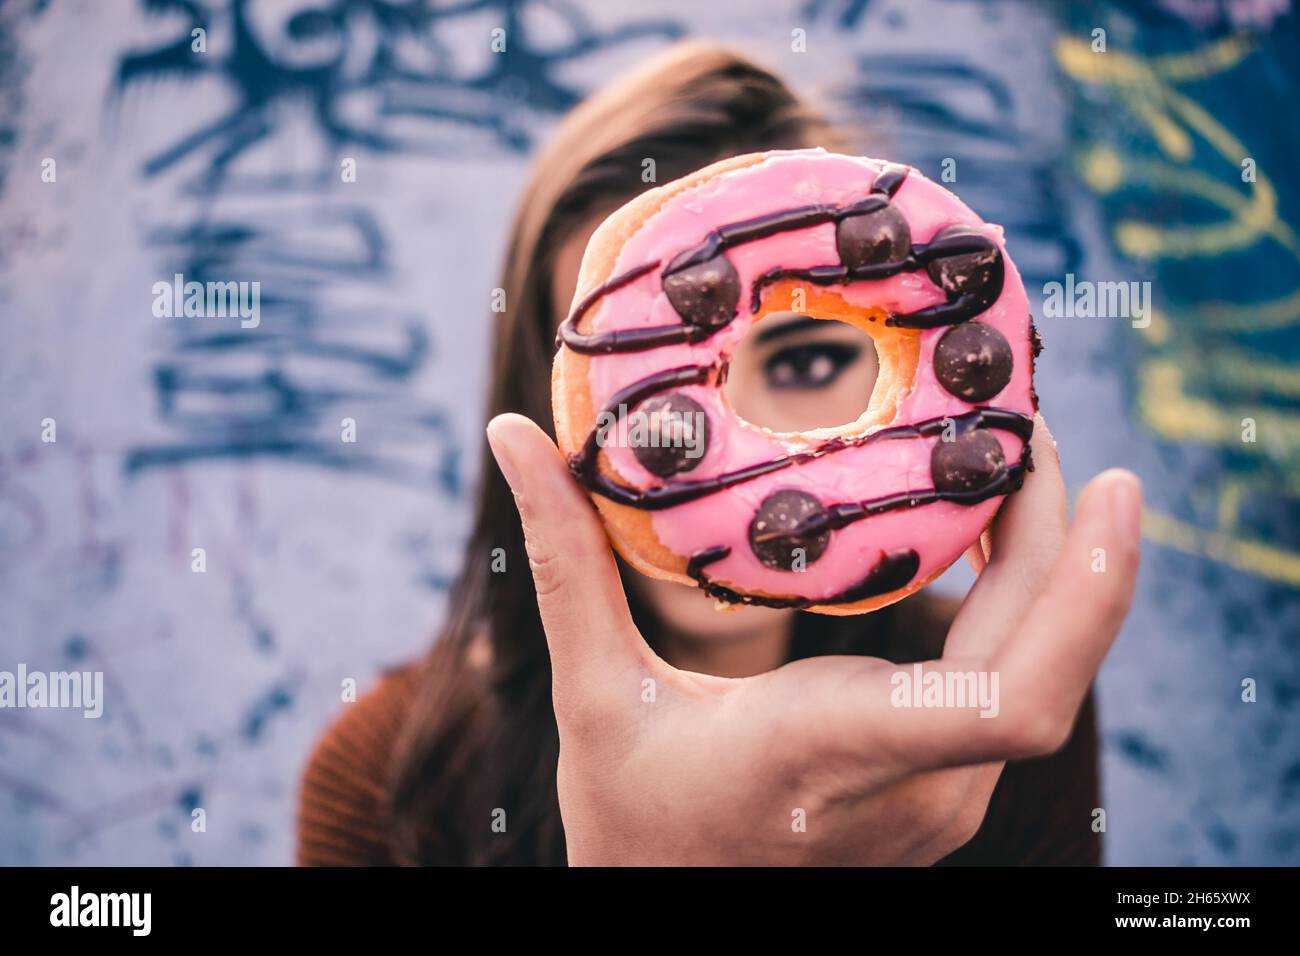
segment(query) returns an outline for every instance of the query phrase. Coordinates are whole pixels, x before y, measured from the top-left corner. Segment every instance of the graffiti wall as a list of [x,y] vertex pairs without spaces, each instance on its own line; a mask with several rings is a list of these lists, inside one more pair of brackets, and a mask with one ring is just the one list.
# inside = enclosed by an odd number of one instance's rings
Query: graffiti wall
[[[10,0],[0,11],[0,669],[100,671],[104,714],[0,708],[0,862],[50,864],[281,864],[291,861],[296,776],[349,679],[364,689],[379,670],[428,646],[459,559],[481,431],[490,310],[506,225],[535,148],[585,92],[679,37],[732,41],[826,104],[870,152],[907,162],[950,184],[986,219],[1004,224],[1045,343],[1038,388],[1073,491],[1104,466],[1126,465],[1144,477],[1149,503],[1138,605],[1100,677],[1109,863],[1300,863],[1300,299],[1300,125],[1287,121],[1300,80],[1298,14],[1283,0],[1043,3],[966,0],[792,0],[766,4],[388,0]],[[1109,317],[1075,293],[1110,283],[1150,298]],[[231,308],[186,310],[215,289]],[[959,590],[970,578],[958,568],[938,586]],[[493,30],[511,37],[505,55],[492,52]]]

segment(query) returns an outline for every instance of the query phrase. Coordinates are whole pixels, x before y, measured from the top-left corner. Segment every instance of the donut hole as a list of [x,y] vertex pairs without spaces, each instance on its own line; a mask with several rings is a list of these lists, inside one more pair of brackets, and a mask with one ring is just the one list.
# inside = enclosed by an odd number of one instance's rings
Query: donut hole
[[794,442],[818,443],[836,436],[848,437],[891,422],[898,402],[910,386],[919,355],[919,333],[886,326],[884,310],[865,310],[844,301],[835,291],[796,285],[775,287],[765,296],[763,306],[745,337],[730,351],[725,392],[728,403],[742,423]]

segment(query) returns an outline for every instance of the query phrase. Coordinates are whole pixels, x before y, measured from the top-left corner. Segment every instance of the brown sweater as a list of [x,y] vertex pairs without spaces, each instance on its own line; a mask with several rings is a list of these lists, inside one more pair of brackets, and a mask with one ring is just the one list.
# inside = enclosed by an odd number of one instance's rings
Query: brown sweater
[[[382,820],[393,745],[415,688],[416,669],[410,665],[385,674],[376,686],[345,710],[319,740],[307,763],[300,790],[297,857],[300,865],[393,865],[395,861]],[[1091,829],[1093,809],[1099,806],[1098,751],[1094,695],[1090,691],[1067,746],[1050,757],[1008,763],[993,793],[983,825],[972,841],[941,861],[939,865],[1099,865],[1101,849],[1100,836]]]

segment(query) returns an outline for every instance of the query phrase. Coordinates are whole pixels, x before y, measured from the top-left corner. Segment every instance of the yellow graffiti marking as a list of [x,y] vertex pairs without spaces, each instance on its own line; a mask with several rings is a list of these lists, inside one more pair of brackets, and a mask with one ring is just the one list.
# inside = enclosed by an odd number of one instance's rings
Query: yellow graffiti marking
[[1239,538],[1232,534],[1216,530],[1207,530],[1168,514],[1146,509],[1143,515],[1143,534],[1147,539],[1167,547],[1201,556],[1246,572],[1294,586],[1300,587],[1300,556],[1262,541]]
[[[1192,442],[1232,447],[1236,451],[1261,455],[1268,451],[1300,449],[1300,418],[1252,405],[1217,404],[1189,393],[1186,388],[1184,369],[1176,361],[1152,358],[1147,364],[1138,384],[1138,406],[1143,418],[1163,436],[1181,443]],[[1242,442],[1243,422],[1246,418],[1254,420],[1258,437],[1256,442]]]
[[[1300,325],[1300,288],[1261,302],[1207,301],[1166,314],[1155,309],[1142,337],[1150,350],[1138,369],[1136,406],[1141,421],[1164,440],[1218,446],[1260,461],[1260,475],[1226,477],[1217,491],[1217,528],[1210,529],[1149,509],[1144,518],[1144,535],[1158,543],[1219,561],[1266,578],[1300,586],[1300,553],[1238,535],[1238,517],[1248,494],[1271,493],[1300,498],[1300,415],[1265,402],[1300,399],[1300,367],[1243,348],[1232,337],[1272,332]],[[1270,242],[1300,264],[1300,237],[1279,215],[1277,190],[1267,172],[1255,165],[1253,182],[1241,182],[1243,163],[1252,153],[1224,124],[1173,85],[1204,80],[1237,67],[1257,49],[1253,39],[1240,34],[1185,52],[1147,58],[1121,50],[1095,54],[1086,40],[1065,36],[1056,45],[1056,59],[1066,75],[1080,83],[1108,88],[1149,133],[1162,159],[1124,155],[1107,144],[1081,150],[1076,162],[1081,181],[1100,196],[1137,185],[1159,194],[1191,198],[1222,213],[1216,221],[1159,225],[1136,219],[1121,219],[1112,226],[1117,250],[1138,261],[1191,260],[1242,252]],[[1217,177],[1189,167],[1198,143],[1204,143],[1227,164],[1227,174]],[[1252,421],[1254,441],[1246,441],[1246,420]],[[1228,401],[1212,400],[1207,394],[1234,396]],[[1280,476],[1267,468],[1280,465]]]
[[1236,529],[1240,514],[1240,510],[1244,487],[1242,482],[1229,479],[1224,485],[1218,505],[1218,527],[1225,531],[1232,531]]

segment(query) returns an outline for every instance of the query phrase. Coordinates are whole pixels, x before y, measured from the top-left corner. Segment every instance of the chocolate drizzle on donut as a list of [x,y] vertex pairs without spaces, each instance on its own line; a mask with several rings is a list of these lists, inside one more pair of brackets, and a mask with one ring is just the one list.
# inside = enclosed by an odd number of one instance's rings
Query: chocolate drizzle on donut
[[804,609],[815,606],[828,606],[853,603],[899,590],[912,582],[919,567],[919,554],[913,549],[903,549],[888,553],[882,553],[879,561],[863,579],[842,591],[825,598],[809,598],[798,596],[777,596],[749,594],[733,590],[709,579],[703,570],[708,566],[727,557],[731,550],[729,546],[718,546],[698,552],[689,559],[685,572],[711,597],[728,603],[767,607]]
[[[908,174],[907,167],[889,165],[878,176],[869,196],[847,207],[819,204],[783,210],[717,227],[698,244],[675,256],[661,272],[661,285],[684,322],[679,325],[659,326],[586,334],[577,330],[579,321],[601,298],[639,279],[661,265],[659,261],[642,264],[608,280],[584,297],[559,327],[555,345],[564,345],[581,354],[607,354],[638,351],[674,344],[697,344],[731,323],[736,314],[734,305],[727,309],[734,267],[723,255],[728,249],[780,233],[883,210]],[[879,276],[855,275],[841,280],[882,277],[902,270],[887,262],[888,271]],[[914,248],[905,261],[910,272],[923,267],[925,262],[912,260]],[[752,291],[754,311],[758,306],[761,278]]]
[[924,271],[942,276],[948,282],[947,301],[908,314],[892,315],[885,320],[887,325],[903,328],[924,329],[956,324],[974,318],[989,308],[1003,292],[1004,272],[1001,251],[991,239],[968,227],[941,230],[928,244],[913,244],[904,257],[895,261],[871,262],[857,265],[819,266],[806,269],[776,268],[755,279],[751,293],[751,312],[760,309],[763,288],[779,280],[793,278],[819,285],[839,285],[854,281],[884,279],[903,272]]
[[557,348],[563,345],[580,354],[608,354],[641,351],[672,344],[702,341],[712,335],[715,330],[705,326],[684,324],[634,329],[614,330],[605,333],[585,334],[577,330],[577,323],[601,298],[630,284],[659,266],[657,261],[639,266],[611,278],[584,297],[559,327],[555,343]]
[[[892,426],[852,438],[835,437],[807,451],[781,456],[705,479],[687,480],[646,488],[625,485],[602,473],[596,465],[603,438],[594,430],[580,453],[569,460],[570,470],[586,488],[612,501],[642,510],[655,511],[673,507],[711,495],[758,477],[850,448],[887,440],[914,439],[940,435],[950,426],[958,436],[972,429],[994,428],[1011,432],[1027,443],[1033,427],[1032,419],[1011,410],[981,407],[959,415],[933,418],[916,424]],[[684,384],[699,384],[707,381],[711,370],[707,365],[666,370],[648,377],[619,392],[603,411],[602,420],[618,419],[622,411],[658,391]],[[927,490],[928,500],[953,500],[976,503],[967,497],[951,497]],[[620,402],[619,396],[632,396]]]
[[907,177],[910,171],[909,167],[896,164],[885,164],[873,183],[870,192],[892,199]]
[[[1010,380],[1013,359],[1007,339],[990,325],[962,326],[995,304],[1004,289],[1005,265],[999,244],[974,227],[958,224],[940,229],[927,243],[913,243],[907,219],[890,203],[909,173],[907,166],[886,165],[863,200],[841,207],[825,204],[801,206],[719,226],[697,244],[674,256],[659,274],[661,287],[682,323],[584,334],[577,326],[599,299],[652,273],[662,262],[646,263],[614,276],[583,298],[559,327],[556,343],[581,354],[607,355],[703,341],[735,321],[742,292],[738,272],[725,254],[734,247],[785,232],[833,222],[840,262],[806,269],[775,268],[756,278],[750,291],[750,312],[758,312],[765,287],[789,277],[820,285],[837,285],[924,270],[946,300],[913,313],[888,316],[885,324],[914,330],[953,326],[935,351],[935,375],[948,392],[969,402],[983,401],[1000,392]],[[796,548],[807,565],[824,555],[834,531],[871,516],[945,501],[969,506],[1019,489],[1029,469],[1033,420],[1016,411],[986,406],[913,424],[893,426],[850,438],[836,437],[808,449],[707,478],[675,480],[643,489],[626,485],[599,468],[599,454],[609,427],[643,404],[651,412],[687,412],[707,417],[701,404],[673,390],[692,385],[721,386],[727,371],[725,363],[664,369],[618,391],[600,413],[601,427],[590,432],[580,452],[568,458],[572,474],[591,492],[630,507],[653,512],[694,501],[768,474],[847,449],[882,441],[939,438],[931,448],[931,488],[830,505],[796,488],[775,491],[763,500],[749,526],[749,546],[763,565],[782,571],[800,571]],[[703,548],[688,559],[686,573],[714,598],[732,603],[795,608],[852,603],[898,590],[913,582],[921,561],[911,548],[883,554],[868,576],[841,592],[824,598],[746,594],[710,580],[703,569],[731,555],[729,546]],[[680,449],[653,449],[653,453],[632,449],[648,472],[666,479],[693,468],[699,459],[685,461]],[[1020,460],[1010,465],[991,429],[1007,431],[1022,440]]]
[[[919,567],[919,556],[911,548],[886,555],[863,580],[841,592],[822,598],[744,594],[712,581],[704,574],[704,568],[729,556],[732,550],[726,545],[699,550],[688,559],[686,573],[713,597],[723,601],[777,608],[802,608],[853,603],[897,590],[910,584]],[[1020,489],[1026,471],[1032,470],[1029,445],[1026,439],[1018,464],[1006,468],[986,486],[968,491],[942,492],[936,489],[901,493],[862,501],[826,506],[803,521],[783,528],[782,537],[789,540],[809,540],[868,517],[892,511],[919,507],[939,501],[949,501],[970,505]]]

